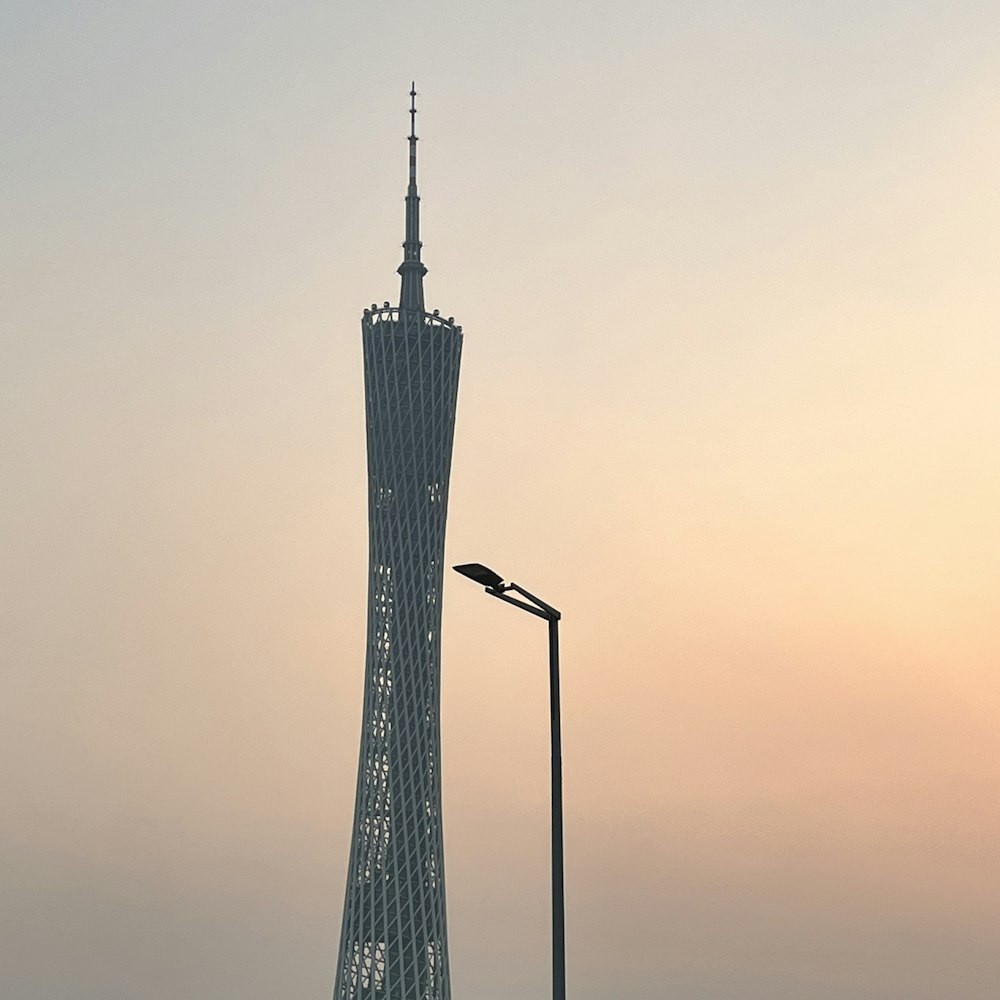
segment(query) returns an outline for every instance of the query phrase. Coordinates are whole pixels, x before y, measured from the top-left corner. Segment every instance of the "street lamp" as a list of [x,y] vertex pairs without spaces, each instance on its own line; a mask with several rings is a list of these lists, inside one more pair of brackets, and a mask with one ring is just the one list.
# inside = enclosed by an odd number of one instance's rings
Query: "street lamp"
[[[483,586],[488,594],[548,621],[551,755],[551,844],[552,866],[552,966],[553,1000],[565,1000],[565,935],[561,741],[558,626],[561,617],[560,612],[513,582],[506,584],[501,576],[489,568],[477,563],[453,566],[455,571]],[[511,591],[519,595],[521,599],[509,595]]]

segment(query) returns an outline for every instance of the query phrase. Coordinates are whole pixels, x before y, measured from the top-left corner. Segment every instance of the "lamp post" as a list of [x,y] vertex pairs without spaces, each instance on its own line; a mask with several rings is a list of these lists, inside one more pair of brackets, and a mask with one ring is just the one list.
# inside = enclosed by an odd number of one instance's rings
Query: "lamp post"
[[[552,966],[553,1000],[565,1000],[565,935],[561,740],[558,625],[561,618],[560,612],[513,582],[506,583],[501,576],[489,568],[477,563],[454,566],[454,570],[484,587],[487,594],[546,620],[548,624],[551,759]],[[509,596],[512,591],[520,597]]]

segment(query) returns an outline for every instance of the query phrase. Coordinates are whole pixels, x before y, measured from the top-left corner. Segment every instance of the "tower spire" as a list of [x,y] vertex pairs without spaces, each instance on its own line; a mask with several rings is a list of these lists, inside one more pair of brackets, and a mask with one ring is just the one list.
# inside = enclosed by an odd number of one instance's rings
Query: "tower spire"
[[408,137],[409,149],[409,176],[405,204],[405,225],[404,258],[397,271],[401,278],[400,308],[424,311],[424,302],[422,280],[427,271],[421,260],[421,244],[419,236],[419,200],[416,172],[418,139],[415,128],[417,110],[415,102],[416,96],[415,83],[411,82],[411,102],[410,109],[411,129]]

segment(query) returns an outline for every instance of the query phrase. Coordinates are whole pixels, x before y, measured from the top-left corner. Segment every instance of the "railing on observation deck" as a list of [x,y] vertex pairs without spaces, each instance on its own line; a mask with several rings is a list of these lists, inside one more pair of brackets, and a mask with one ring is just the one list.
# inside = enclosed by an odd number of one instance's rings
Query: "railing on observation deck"
[[[411,312],[411,310],[402,310],[396,306],[392,306],[387,303],[380,307],[373,303],[371,307],[364,310],[363,316],[370,319],[373,324],[384,322],[399,322],[402,312]],[[459,333],[463,332],[462,327],[454,323],[454,317],[443,318],[439,314],[439,310],[430,313],[422,312],[423,325],[430,327],[437,327],[451,329]]]

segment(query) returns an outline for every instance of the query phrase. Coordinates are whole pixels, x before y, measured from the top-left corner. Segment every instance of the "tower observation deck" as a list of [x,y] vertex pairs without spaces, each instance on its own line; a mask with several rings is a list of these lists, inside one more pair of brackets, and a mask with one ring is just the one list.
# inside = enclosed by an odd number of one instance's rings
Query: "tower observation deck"
[[369,554],[367,639],[363,715],[355,809],[334,1000],[450,1000],[441,809],[440,726],[440,628],[445,528],[462,339],[461,327],[425,310],[416,170],[415,89],[411,88],[408,184],[399,305],[366,308],[362,320],[368,467]]

